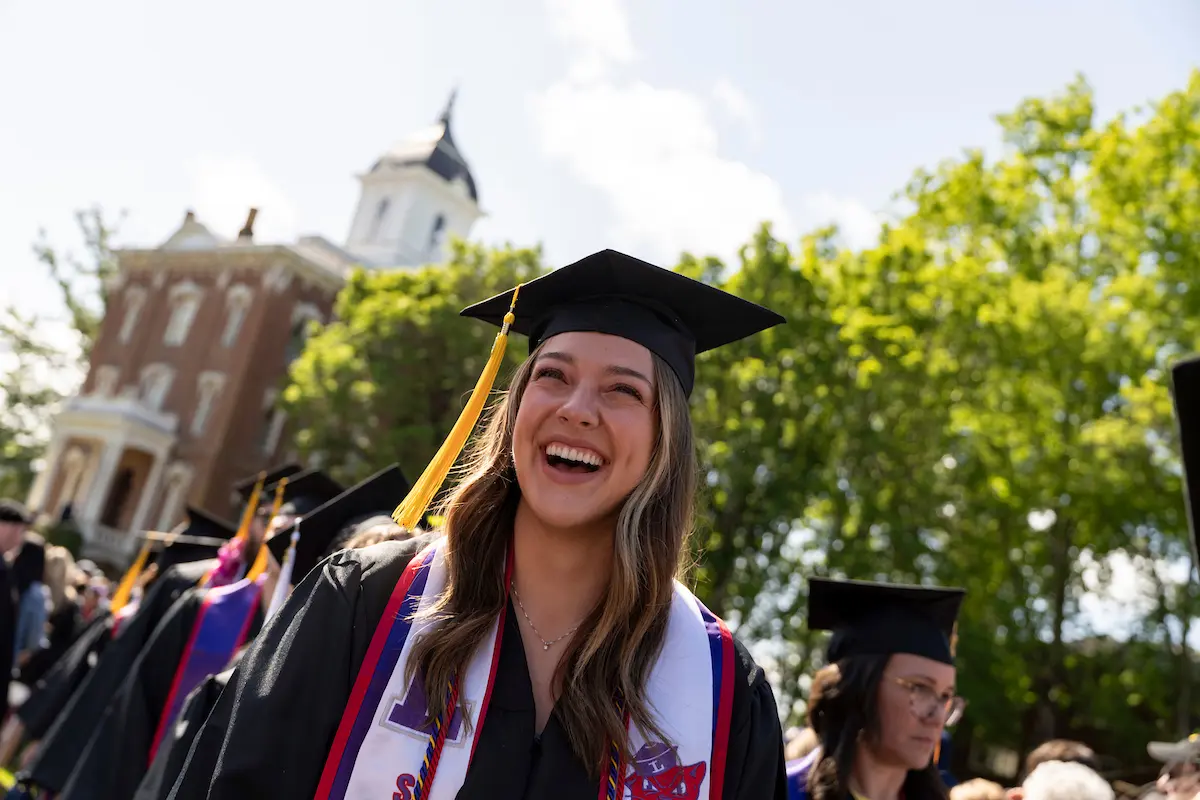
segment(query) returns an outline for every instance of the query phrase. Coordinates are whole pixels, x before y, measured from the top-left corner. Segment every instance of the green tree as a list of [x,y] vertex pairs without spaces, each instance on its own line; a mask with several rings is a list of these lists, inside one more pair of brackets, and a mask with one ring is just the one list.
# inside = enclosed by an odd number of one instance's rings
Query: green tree
[[[453,424],[489,356],[496,329],[458,317],[463,307],[541,274],[540,254],[537,250],[506,248],[495,250],[456,242],[448,263],[413,271],[356,271],[338,297],[334,321],[309,339],[303,354],[291,367],[291,382],[283,396],[302,455],[319,457],[337,478],[349,483],[397,460],[412,480],[422,471]],[[524,340],[515,336],[509,347],[502,376],[524,358]]]
[[[88,359],[107,305],[107,281],[116,271],[116,260],[111,247],[116,228],[98,207],[76,213],[76,221],[85,249],[82,257],[54,248],[43,230],[33,247],[35,257],[58,288],[66,314],[65,327],[57,317],[40,317],[24,313],[14,304],[0,311],[0,402],[0,496],[25,496],[32,482],[35,464],[44,449],[50,415],[57,405],[74,387],[64,383],[63,377],[81,379],[86,372]],[[56,329],[66,336],[49,336],[48,329]]]

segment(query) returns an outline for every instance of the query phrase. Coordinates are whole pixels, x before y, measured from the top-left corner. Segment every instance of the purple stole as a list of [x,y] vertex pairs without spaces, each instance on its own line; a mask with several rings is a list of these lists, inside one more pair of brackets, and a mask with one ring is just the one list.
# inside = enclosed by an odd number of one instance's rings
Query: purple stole
[[148,763],[152,762],[164,737],[177,718],[187,696],[210,675],[218,674],[224,670],[245,639],[261,597],[261,579],[253,582],[243,579],[232,584],[206,590],[195,622],[176,673],[150,749]]
[[[485,643],[469,667],[465,683],[474,686],[473,699],[477,707],[470,734],[466,733],[456,687],[449,692],[454,710],[447,721],[444,709],[433,731],[423,727],[426,712],[424,687],[419,675],[407,692],[384,703],[395,672],[403,669],[402,653],[414,627],[414,613],[438,593],[440,559],[436,559],[441,540],[414,557],[398,581],[373,636],[347,703],[316,792],[316,800],[347,800],[357,770],[395,776],[393,800],[427,800],[430,791],[451,797],[461,784],[478,740],[474,735],[483,728],[498,663],[506,611],[502,611],[491,641]],[[677,584],[671,620],[677,627],[675,635],[698,645],[712,671],[679,676],[678,684],[689,685],[688,677],[701,676],[693,684],[711,688],[712,696],[704,700],[703,731],[691,733],[691,741],[680,744],[644,742],[629,765],[614,746],[606,776],[601,778],[598,800],[671,796],[694,800],[700,797],[721,799],[730,732],[735,671],[733,638],[725,624],[682,587]],[[413,757],[410,763],[400,763],[395,759],[379,760],[379,751],[363,745],[373,736],[376,748],[387,730],[396,731],[396,745]],[[447,786],[432,782],[445,744],[455,743]],[[420,635],[429,630],[428,624],[419,623]],[[698,764],[683,758],[689,751]]]

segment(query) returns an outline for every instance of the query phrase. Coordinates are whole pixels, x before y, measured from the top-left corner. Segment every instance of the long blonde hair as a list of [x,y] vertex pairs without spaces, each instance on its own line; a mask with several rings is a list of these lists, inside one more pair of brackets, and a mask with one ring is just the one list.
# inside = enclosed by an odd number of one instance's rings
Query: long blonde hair
[[[574,752],[596,778],[610,741],[617,742],[628,756],[630,745],[623,718],[613,703],[619,692],[632,721],[645,735],[667,740],[654,720],[645,686],[664,639],[673,595],[673,580],[682,573],[686,541],[692,530],[697,473],[696,452],[687,399],[676,376],[663,361],[654,355],[657,423],[656,440],[648,470],[621,507],[616,527],[612,577],[602,600],[581,626],[560,663],[554,683],[562,689],[556,709]],[[461,674],[508,601],[504,564],[520,492],[512,459],[513,433],[519,404],[532,375],[539,348],[516,370],[507,393],[493,406],[466,462],[465,476],[445,503],[448,588],[428,613],[440,620],[435,634],[416,641],[407,676],[422,674],[431,718],[445,703],[447,685],[452,676]]]
[[43,578],[44,584],[48,587],[51,600],[52,609],[56,611],[68,603],[75,602],[75,590],[70,584],[75,563],[70,551],[60,546],[54,546],[47,549]]

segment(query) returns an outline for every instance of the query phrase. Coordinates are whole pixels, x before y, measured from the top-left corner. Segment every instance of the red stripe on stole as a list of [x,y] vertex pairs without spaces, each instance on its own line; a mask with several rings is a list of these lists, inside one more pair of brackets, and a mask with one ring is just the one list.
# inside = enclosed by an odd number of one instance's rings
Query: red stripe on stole
[[203,626],[204,617],[215,598],[214,594],[208,593],[204,597],[181,658],[177,666],[176,670],[168,696],[159,720],[149,753],[148,764],[152,763],[169,721],[169,711],[173,706],[185,672],[184,668],[188,663],[194,648],[197,637]]
[[[468,761],[468,772],[478,743],[488,709],[498,669],[498,665],[505,628],[508,602],[506,593],[504,602],[501,607],[498,623],[497,634],[491,661],[491,668],[485,693],[480,707],[480,711],[473,737],[471,752]],[[512,580],[513,564],[512,544],[509,545],[505,572],[504,587],[510,587]]]
[[352,730],[392,627],[390,621],[395,620],[414,580],[428,552],[434,545],[432,544],[411,559],[405,571],[394,588],[383,615],[375,630],[346,705],[331,749],[327,758],[315,796],[316,800],[325,800],[329,797]]
[[735,672],[735,650],[732,635],[723,619],[716,617],[721,632],[722,654],[722,672],[721,689],[716,728],[713,733],[712,768],[709,791],[709,800],[721,800],[722,796],[731,728]]

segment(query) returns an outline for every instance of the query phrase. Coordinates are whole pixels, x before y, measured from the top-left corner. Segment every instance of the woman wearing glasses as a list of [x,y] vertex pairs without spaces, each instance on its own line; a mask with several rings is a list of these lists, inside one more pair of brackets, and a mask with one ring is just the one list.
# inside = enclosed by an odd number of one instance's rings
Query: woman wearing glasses
[[808,708],[809,722],[820,740],[820,747],[808,757],[788,767],[789,796],[794,800],[942,800],[949,796],[937,769],[936,754],[944,728],[958,721],[966,703],[954,693],[956,673],[953,661],[953,631],[963,591],[860,582],[810,579],[809,584],[809,629],[833,631],[827,654],[827,664],[813,679]]

